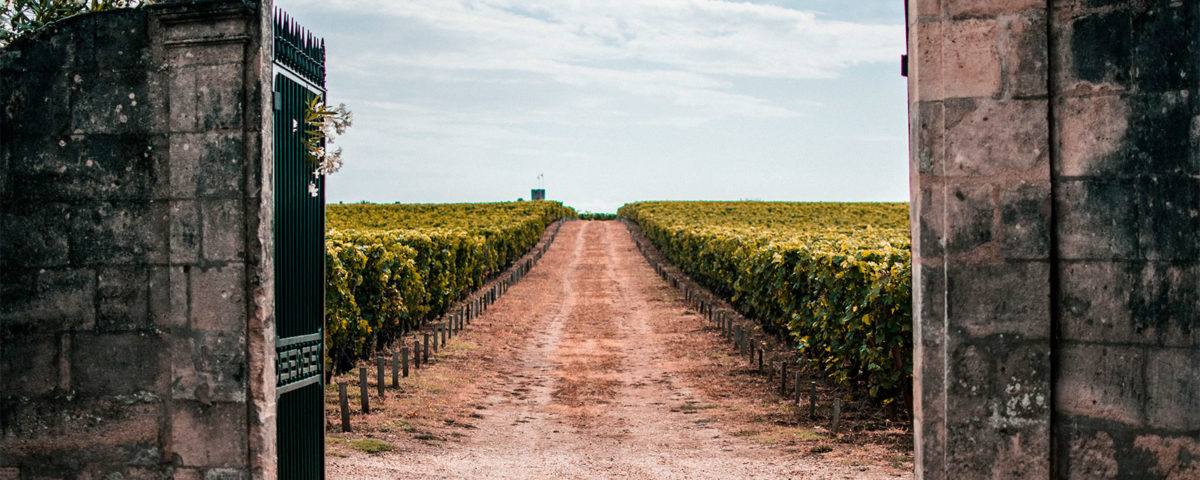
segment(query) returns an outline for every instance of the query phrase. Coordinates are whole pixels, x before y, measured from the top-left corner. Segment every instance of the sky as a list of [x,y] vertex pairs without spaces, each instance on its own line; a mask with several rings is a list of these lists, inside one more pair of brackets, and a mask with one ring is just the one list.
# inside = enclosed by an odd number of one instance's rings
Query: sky
[[898,71],[905,44],[902,0],[800,0],[786,1],[656,0],[276,0],[276,4],[326,41],[328,102],[345,104],[354,114],[354,125],[334,142],[343,148],[344,167],[327,180],[327,201],[425,203],[507,201],[530,197],[530,189],[544,186],[548,197],[583,211],[613,212],[624,203],[643,200],[906,201],[908,197],[906,83]]

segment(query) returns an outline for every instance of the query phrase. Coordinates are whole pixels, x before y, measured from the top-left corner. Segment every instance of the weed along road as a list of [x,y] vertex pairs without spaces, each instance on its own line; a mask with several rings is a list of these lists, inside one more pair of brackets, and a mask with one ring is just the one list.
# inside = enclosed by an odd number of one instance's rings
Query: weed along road
[[911,441],[903,428],[836,437],[815,423],[793,422],[794,407],[773,393],[765,373],[757,373],[729,345],[722,343],[715,327],[684,305],[679,293],[659,278],[638,251],[623,223],[612,221],[568,221],[542,260],[479,318],[440,351],[437,360],[407,378],[379,401],[372,397],[371,414],[354,414],[352,433],[340,432],[335,401],[329,404],[328,474],[339,478],[911,478]]

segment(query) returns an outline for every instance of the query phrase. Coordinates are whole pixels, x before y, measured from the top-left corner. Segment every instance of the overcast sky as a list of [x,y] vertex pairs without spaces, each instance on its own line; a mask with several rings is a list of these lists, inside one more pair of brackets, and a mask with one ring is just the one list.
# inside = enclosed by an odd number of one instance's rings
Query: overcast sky
[[279,0],[275,2],[327,41],[329,102],[346,103],[356,116],[353,128],[338,140],[345,153],[346,167],[329,178],[328,202],[458,202],[527,199],[541,172],[548,197],[582,210],[610,212],[626,202],[653,199],[907,201],[906,87],[898,63],[904,48],[902,0],[812,0],[739,2],[710,0]]

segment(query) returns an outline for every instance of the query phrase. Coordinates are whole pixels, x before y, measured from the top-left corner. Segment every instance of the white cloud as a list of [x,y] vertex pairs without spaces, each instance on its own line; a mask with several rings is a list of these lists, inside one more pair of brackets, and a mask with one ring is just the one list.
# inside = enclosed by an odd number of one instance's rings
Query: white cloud
[[731,78],[806,79],[835,77],[845,68],[863,63],[894,60],[903,49],[903,27],[820,20],[814,14],[775,6],[714,0],[596,1],[530,0],[304,0],[308,6],[389,19],[399,34],[407,27],[435,33],[440,42],[421,42],[412,48],[389,38],[389,33],[371,32],[386,49],[357,52],[340,61],[359,75],[397,75],[487,83],[509,81],[497,73],[523,74],[535,79],[581,89],[603,89],[646,98],[667,99],[676,106],[728,115],[767,117],[795,115],[795,111],[743,92],[731,91]]

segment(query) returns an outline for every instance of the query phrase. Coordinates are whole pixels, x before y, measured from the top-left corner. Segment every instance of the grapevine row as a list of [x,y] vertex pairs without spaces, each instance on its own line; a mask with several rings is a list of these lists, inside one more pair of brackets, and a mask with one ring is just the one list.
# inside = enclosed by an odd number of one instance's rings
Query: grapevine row
[[617,214],[637,223],[656,247],[684,272],[725,299],[746,316],[759,320],[764,330],[792,339],[810,369],[845,387],[861,387],[885,404],[906,398],[911,386],[911,264],[906,204],[775,203],[771,202],[641,202],[624,205]]
[[461,296],[478,287],[535,246],[546,227],[559,218],[574,217],[576,212],[558,202],[538,201],[510,203],[418,205],[402,204],[340,204],[327,206],[326,261],[326,307],[325,338],[328,371],[344,371],[401,335],[420,326],[424,321],[442,314]]

